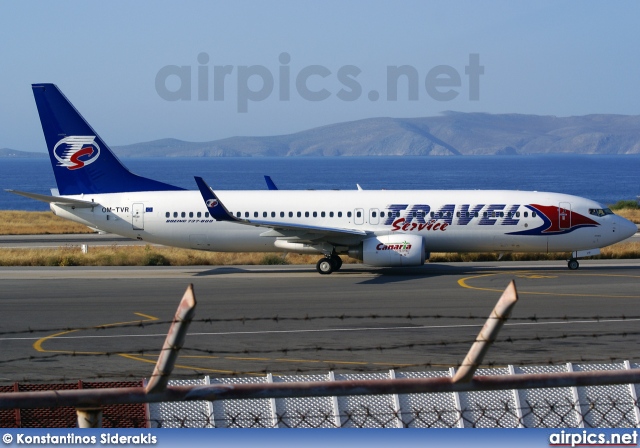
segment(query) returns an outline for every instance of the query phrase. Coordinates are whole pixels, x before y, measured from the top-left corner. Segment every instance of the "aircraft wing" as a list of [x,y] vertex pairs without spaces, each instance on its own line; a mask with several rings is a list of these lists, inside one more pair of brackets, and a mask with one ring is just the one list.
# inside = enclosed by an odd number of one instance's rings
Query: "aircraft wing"
[[20,191],[18,190],[6,189],[5,191],[32,199],[44,202],[51,203],[61,206],[69,206],[77,208],[92,208],[100,205],[94,202],[80,200],[56,196],[52,196],[39,194]]
[[329,239],[333,237],[356,236],[367,236],[367,232],[361,230],[333,227],[316,226],[293,223],[256,220],[239,218],[232,215],[217,197],[213,191],[201,177],[194,177],[202,195],[210,215],[217,221],[226,221],[258,227],[263,227],[271,230],[265,232],[260,236],[274,236],[282,239],[299,240],[306,240]]

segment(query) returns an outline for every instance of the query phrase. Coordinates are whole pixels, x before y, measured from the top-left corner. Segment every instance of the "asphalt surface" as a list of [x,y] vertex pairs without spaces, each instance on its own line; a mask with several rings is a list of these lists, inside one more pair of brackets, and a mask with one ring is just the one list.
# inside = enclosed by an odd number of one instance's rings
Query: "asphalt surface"
[[429,264],[419,268],[386,269],[344,264],[341,271],[328,276],[317,275],[314,266],[268,266],[149,268],[0,268],[0,384],[16,381],[54,381],[123,379],[149,377],[178,304],[188,284],[193,284],[198,303],[195,316],[172,378],[212,376],[240,375],[325,373],[329,370],[344,372],[385,371],[389,369],[426,370],[445,368],[460,363],[505,287],[514,279],[520,296],[513,314],[484,360],[491,365],[539,365],[569,362],[607,363],[612,359],[638,361],[637,348],[640,338],[640,260],[584,260],[579,271],[569,271],[564,262],[516,262]]

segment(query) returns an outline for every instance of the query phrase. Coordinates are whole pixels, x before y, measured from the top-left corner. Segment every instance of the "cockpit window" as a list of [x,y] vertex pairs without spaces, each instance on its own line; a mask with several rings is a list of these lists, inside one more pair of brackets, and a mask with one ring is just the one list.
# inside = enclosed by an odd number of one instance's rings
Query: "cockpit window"
[[604,208],[606,209],[589,209],[589,214],[600,217],[607,215],[611,215],[615,214],[608,208]]

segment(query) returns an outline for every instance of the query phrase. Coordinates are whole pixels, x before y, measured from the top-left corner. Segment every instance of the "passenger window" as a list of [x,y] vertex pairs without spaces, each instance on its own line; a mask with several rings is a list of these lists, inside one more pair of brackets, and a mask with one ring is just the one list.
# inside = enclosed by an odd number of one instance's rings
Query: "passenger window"
[[258,218],[259,215],[257,211],[254,212],[254,217],[257,218]]
[[283,218],[285,217],[285,212],[281,211],[280,213],[280,217]]
[[377,214],[374,210],[372,213],[372,217],[374,218],[378,215]]
[[193,212],[189,212],[189,217],[192,218],[193,218],[194,214],[193,216]]
[[483,218],[487,218],[488,217],[488,213],[487,212],[483,212]]
[[317,217],[317,212],[315,211],[314,210],[313,215],[314,218]]
[[236,214],[237,217],[241,217],[241,212],[238,211]]
[[301,213],[299,210],[297,213],[297,217],[300,218],[301,217]]
[[534,219],[537,215],[535,211],[533,212],[532,213],[532,217],[534,217]]
[[323,211],[322,213],[321,211],[321,217],[323,217],[323,219],[326,215],[327,214]]
[[186,213],[185,212],[181,212],[181,217],[184,218],[186,217]]
[[248,218],[249,216],[249,212],[247,212],[249,211],[245,212],[245,217]]
[[383,211],[380,212],[380,217],[383,218],[385,217],[385,212]]
[[332,211],[330,212],[329,213],[329,217],[332,218],[334,217],[334,212]]
[[475,212],[474,215],[475,218],[478,218],[479,216],[479,212]]
[[357,211],[356,215],[359,219],[362,215],[361,211]]
[[201,216],[201,212],[197,212],[197,216],[196,214],[197,218],[201,218],[202,214]]
[[165,216],[167,217],[165,218],[169,218],[170,216],[170,212],[166,212]]
[[288,214],[288,215],[291,219],[293,217],[293,213],[291,210]]
[[267,217],[267,213],[265,210],[263,213],[263,218],[266,218]]
[[205,212],[205,218],[209,218],[210,214],[209,216],[209,212]]
[[516,217],[520,218],[518,217],[520,217],[520,212],[516,212]]
[[350,211],[347,212],[347,217],[351,218],[350,217],[352,216],[352,212]]
[[309,217],[309,213],[307,210],[305,213],[305,217],[308,218]]
[[526,210],[524,213],[524,218],[527,218],[528,217],[528,213]]
[[458,218],[462,215],[461,214],[460,212],[457,212],[456,215]]
[[337,216],[340,217],[342,217],[342,213],[343,212],[339,211]]
[[274,218],[276,217],[276,214],[273,210],[271,213],[271,217]]
[[431,212],[430,215],[431,218],[434,218],[435,217],[435,213],[433,212]]

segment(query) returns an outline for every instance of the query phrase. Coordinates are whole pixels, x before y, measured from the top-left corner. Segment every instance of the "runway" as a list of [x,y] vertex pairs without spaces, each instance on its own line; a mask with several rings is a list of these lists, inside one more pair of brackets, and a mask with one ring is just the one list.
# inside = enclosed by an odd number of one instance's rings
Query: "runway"
[[420,268],[402,269],[371,268],[361,265],[345,265],[340,272],[320,277],[313,266],[166,267],[158,268],[21,268],[3,267],[0,271],[0,306],[3,314],[0,335],[0,382],[98,380],[149,377],[177,306],[188,284],[193,283],[198,303],[195,316],[172,378],[180,379],[204,376],[325,373],[329,370],[347,372],[442,369],[460,363],[508,282],[514,279],[521,299],[485,360],[490,365],[520,364],[529,365],[571,362],[607,363],[612,359],[638,360],[636,347],[640,341],[640,260],[584,260],[579,271],[568,271],[565,261],[428,264]]

